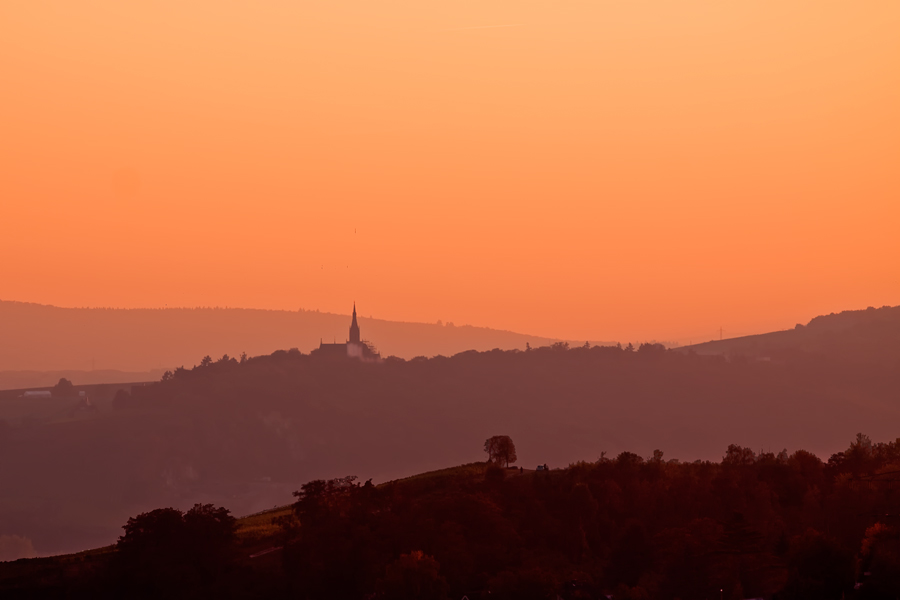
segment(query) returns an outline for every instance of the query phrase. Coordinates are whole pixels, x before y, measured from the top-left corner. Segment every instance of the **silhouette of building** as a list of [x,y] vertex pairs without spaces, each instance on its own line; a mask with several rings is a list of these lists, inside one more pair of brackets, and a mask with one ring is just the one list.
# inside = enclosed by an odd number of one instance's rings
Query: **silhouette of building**
[[344,343],[325,343],[320,340],[320,346],[315,352],[322,355],[334,357],[366,358],[373,359],[380,358],[377,352],[371,344],[361,339],[360,330],[357,319],[355,301],[353,307],[352,319],[349,331],[349,340]]
[[349,339],[348,343],[359,344],[361,343],[360,336],[360,330],[358,325],[355,305],[354,301],[353,309],[351,326],[349,332]]

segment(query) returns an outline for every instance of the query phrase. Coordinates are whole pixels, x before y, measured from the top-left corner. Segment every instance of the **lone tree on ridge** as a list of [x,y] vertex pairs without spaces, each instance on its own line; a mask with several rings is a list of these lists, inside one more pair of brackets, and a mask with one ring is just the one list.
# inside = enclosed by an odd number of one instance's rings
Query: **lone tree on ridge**
[[484,447],[484,451],[489,455],[488,462],[493,462],[498,464],[505,463],[507,467],[512,463],[516,462],[517,458],[515,445],[511,438],[505,435],[493,436],[485,441]]

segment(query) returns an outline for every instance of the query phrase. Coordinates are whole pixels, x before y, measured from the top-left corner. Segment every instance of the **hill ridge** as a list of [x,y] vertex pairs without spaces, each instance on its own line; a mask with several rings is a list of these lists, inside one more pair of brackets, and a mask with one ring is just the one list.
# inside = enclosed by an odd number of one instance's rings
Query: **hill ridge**
[[[308,309],[295,310],[209,307],[181,308],[73,308],[0,299],[0,337],[6,342],[0,349],[0,371],[94,370],[99,368],[135,372],[144,372],[197,364],[203,356],[239,355],[244,352],[250,355],[264,355],[279,349],[297,348],[306,353],[319,345],[320,340],[342,340],[346,338],[351,316]],[[479,326],[390,320],[360,316],[363,337],[374,343],[384,356],[393,355],[406,359],[421,356],[452,355],[465,350],[509,349],[548,345],[562,340]]]

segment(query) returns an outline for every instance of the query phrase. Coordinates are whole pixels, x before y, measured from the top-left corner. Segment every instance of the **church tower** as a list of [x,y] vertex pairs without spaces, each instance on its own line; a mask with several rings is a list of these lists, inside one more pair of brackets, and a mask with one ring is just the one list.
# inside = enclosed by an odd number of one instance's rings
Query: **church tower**
[[352,318],[352,322],[350,327],[349,336],[349,343],[359,344],[361,340],[360,339],[360,330],[357,321],[355,302],[354,302]]

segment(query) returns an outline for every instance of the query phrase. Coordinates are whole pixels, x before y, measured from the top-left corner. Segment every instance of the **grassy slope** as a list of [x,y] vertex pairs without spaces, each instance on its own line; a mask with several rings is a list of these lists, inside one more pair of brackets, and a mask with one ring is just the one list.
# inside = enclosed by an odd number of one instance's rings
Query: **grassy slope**
[[885,358],[893,359],[897,357],[900,344],[900,307],[886,307],[844,312],[816,317],[805,325],[799,324],[793,329],[707,342],[681,348],[682,352],[689,350],[702,355],[740,355],[753,358],[777,358],[787,352],[800,352],[812,354],[829,354],[847,360],[875,361]]
[[[4,562],[0,562],[0,591],[33,582],[37,579],[56,579],[66,572],[101,564],[115,553],[115,546],[106,546],[76,553]],[[238,541],[240,552],[245,560],[257,566],[267,567],[280,565],[279,555],[276,551],[251,560],[251,555],[276,547],[279,530],[277,519],[291,515],[292,505],[284,505],[238,519]],[[456,485],[462,480],[482,477],[486,467],[486,463],[471,463],[463,465],[427,472],[381,484],[377,487],[400,486],[407,492],[418,492],[441,486]]]
[[[406,478],[391,481],[380,484],[379,488],[394,486],[399,486],[407,491],[417,492],[431,487],[458,483],[461,480],[482,477],[486,467],[486,463],[478,462],[422,473]],[[271,544],[280,529],[276,522],[277,518],[289,516],[292,510],[291,505],[285,505],[238,519],[238,535],[242,546],[254,548]]]

